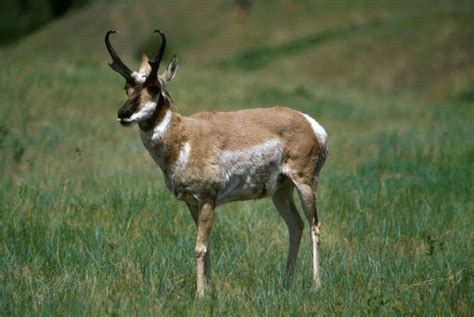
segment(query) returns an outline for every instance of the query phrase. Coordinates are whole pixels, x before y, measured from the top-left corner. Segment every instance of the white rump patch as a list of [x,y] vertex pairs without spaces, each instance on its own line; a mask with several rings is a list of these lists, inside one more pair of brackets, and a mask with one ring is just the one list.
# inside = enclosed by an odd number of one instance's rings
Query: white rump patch
[[148,101],[148,102],[144,104],[138,112],[133,113],[130,117],[126,119],[121,120],[127,123],[137,122],[137,123],[147,119],[151,118],[156,108],[157,104],[157,103],[152,101]]
[[325,130],[318,122],[308,115],[300,112],[307,120],[310,124],[315,134],[317,139],[319,140],[322,145],[326,144],[327,137],[327,133]]

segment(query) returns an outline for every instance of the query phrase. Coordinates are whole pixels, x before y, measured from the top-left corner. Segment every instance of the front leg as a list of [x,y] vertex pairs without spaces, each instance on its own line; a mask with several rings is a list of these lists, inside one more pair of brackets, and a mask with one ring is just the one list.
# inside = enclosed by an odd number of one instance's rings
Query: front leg
[[[206,282],[206,278],[205,274],[206,270],[206,263],[208,259],[208,242],[214,219],[214,204],[209,202],[204,202],[200,207],[200,209],[197,224],[197,235],[195,249],[195,254],[197,262],[197,297],[203,297]],[[210,266],[210,263],[207,264]]]
[[[206,278],[210,278],[211,271],[212,267],[209,244],[208,244],[206,252],[204,256],[204,267]],[[198,229],[199,213],[200,210],[198,205],[191,205],[187,203],[186,203],[189,210],[192,216],[194,222],[196,226]]]

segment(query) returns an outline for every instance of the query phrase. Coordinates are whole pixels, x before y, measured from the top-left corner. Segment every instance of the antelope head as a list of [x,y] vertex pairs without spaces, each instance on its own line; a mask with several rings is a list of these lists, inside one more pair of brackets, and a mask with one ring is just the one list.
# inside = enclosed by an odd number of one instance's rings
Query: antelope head
[[120,74],[126,81],[124,89],[127,96],[127,100],[118,112],[118,120],[122,126],[127,126],[134,123],[143,124],[154,120],[161,108],[170,106],[171,98],[166,89],[167,85],[175,76],[178,66],[177,58],[174,55],[168,66],[166,71],[158,75],[159,66],[162,59],[166,44],[166,38],[163,32],[156,30],[154,32],[159,33],[162,39],[160,48],[154,60],[150,62],[144,54],[138,71],[132,71],[124,64],[115,50],[112,46],[109,39],[110,35],[118,31],[108,31],[105,36],[105,45],[110,54],[113,62],[108,64],[112,69]]

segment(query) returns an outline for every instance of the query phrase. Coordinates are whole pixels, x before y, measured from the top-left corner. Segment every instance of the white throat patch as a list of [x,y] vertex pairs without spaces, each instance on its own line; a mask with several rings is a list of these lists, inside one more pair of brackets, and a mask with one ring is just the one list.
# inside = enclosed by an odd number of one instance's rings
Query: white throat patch
[[167,110],[165,114],[165,115],[161,121],[153,130],[152,141],[156,142],[163,138],[165,135],[172,119],[172,112],[173,111]]
[[[143,143],[155,161],[158,165],[163,166],[163,163],[161,157],[161,150],[156,148],[156,145],[161,143],[166,134],[172,119],[173,112],[168,109],[165,115],[159,124],[152,129],[148,131],[140,130],[140,135]],[[186,155],[180,152],[180,160],[182,155],[184,156],[182,160],[187,162]]]

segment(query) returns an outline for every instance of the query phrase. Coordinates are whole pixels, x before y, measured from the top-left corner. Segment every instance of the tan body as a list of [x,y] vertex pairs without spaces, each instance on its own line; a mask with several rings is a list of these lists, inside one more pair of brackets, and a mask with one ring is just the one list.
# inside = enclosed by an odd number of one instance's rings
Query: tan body
[[284,107],[244,110],[233,112],[201,112],[185,118],[178,113],[165,87],[173,79],[177,69],[177,61],[174,57],[166,71],[158,77],[156,73],[164,49],[165,37],[160,31],[163,41],[159,54],[152,64],[144,57],[139,71],[132,73],[120,60],[108,41],[111,31],[106,34],[106,45],[114,61],[110,66],[127,79],[126,91],[128,99],[117,115],[122,126],[137,123],[140,128],[140,135],[144,145],[163,172],[167,187],[177,198],[186,202],[197,228],[195,254],[197,261],[197,296],[203,296],[206,278],[210,272],[210,256],[208,244],[216,207],[227,202],[271,197],[279,213],[287,225],[289,233],[289,249],[287,263],[287,272],[291,276],[297,256],[304,224],[295,206],[292,192],[296,188],[310,229],[313,255],[313,279],[316,287],[320,287],[319,250],[320,225],[317,216],[315,191],[318,183],[319,173],[327,157],[327,133],[314,119],[297,111]]
[[[303,184],[314,184],[318,168],[324,161],[326,151],[325,147],[316,137],[309,123],[301,113],[284,107],[278,107],[266,109],[252,109],[233,112],[212,112],[198,113],[190,117],[181,116],[169,108],[162,108],[160,117],[164,117],[166,111],[172,111],[172,118],[164,134],[159,138],[153,139],[152,130],[140,131],[144,145],[164,172],[167,186],[176,197],[191,205],[198,205],[203,201],[212,201],[215,206],[231,201],[261,198],[271,196],[280,188],[288,185],[288,180]],[[187,159],[180,161],[187,145]]]
[[288,274],[291,274],[296,260],[303,227],[303,223],[293,202],[293,188],[296,186],[308,220],[310,224],[314,258],[313,263],[315,285],[320,286],[319,263],[319,224],[316,211],[315,191],[320,170],[326,159],[327,151],[325,140],[320,140],[305,116],[299,112],[283,107],[243,110],[235,112],[214,112],[198,113],[190,117],[184,117],[173,111],[174,106],[164,107],[158,117],[165,117],[168,111],[171,118],[167,127],[158,138],[153,138],[155,129],[162,121],[149,130],[141,130],[142,141],[153,158],[162,169],[168,189],[178,198],[186,202],[199,228],[195,252],[198,260],[198,294],[202,295],[204,290],[204,272],[210,272],[210,261],[208,245],[214,210],[217,206],[227,202],[272,197],[278,210],[288,226],[290,237],[290,246],[287,265]]

